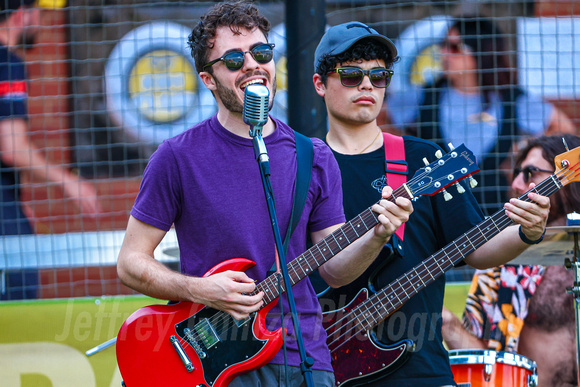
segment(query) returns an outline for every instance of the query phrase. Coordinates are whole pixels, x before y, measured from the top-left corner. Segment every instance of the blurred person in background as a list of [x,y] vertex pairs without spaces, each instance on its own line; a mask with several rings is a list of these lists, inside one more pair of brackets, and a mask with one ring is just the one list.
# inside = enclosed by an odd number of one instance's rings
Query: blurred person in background
[[83,213],[94,214],[100,211],[96,190],[93,185],[81,179],[62,166],[51,164],[41,150],[31,142],[28,132],[28,111],[27,107],[28,89],[25,64],[15,51],[33,47],[39,30],[40,20],[40,11],[34,0],[0,0],[0,188],[1,192],[0,207],[0,235],[20,235],[34,233],[33,229],[23,210],[20,200],[20,174],[27,174],[34,180],[46,181],[61,186],[65,196],[73,200]]
[[[463,316],[463,323],[449,310],[444,307],[442,332],[449,349],[488,349],[521,354],[536,362],[540,386],[576,386],[577,365],[576,360],[576,331],[573,296],[566,292],[566,288],[573,285],[573,272],[562,265],[541,266],[537,265],[506,265],[483,271],[477,271],[474,276]],[[554,157],[566,151],[561,136],[543,136],[529,141],[518,155],[511,188],[518,197],[525,193],[530,182],[537,185],[554,173]],[[572,183],[565,186],[550,197],[551,205],[547,226],[565,226],[567,214],[580,210],[580,184]],[[570,149],[580,146],[580,137],[566,134],[563,138]]]
[[499,210],[508,199],[508,186],[507,177],[511,168],[510,151],[522,138],[560,132],[576,134],[573,123],[563,112],[541,98],[527,93],[517,85],[515,72],[510,65],[507,43],[502,32],[490,19],[467,17],[454,20],[441,47],[441,57],[443,76],[438,82],[425,88],[415,112],[404,118],[411,121],[399,123],[405,126],[408,132],[422,138],[432,140],[448,151],[447,144],[451,142],[455,147],[464,144],[476,155],[481,172],[477,176],[479,186],[474,189],[474,193],[485,214],[490,215]]

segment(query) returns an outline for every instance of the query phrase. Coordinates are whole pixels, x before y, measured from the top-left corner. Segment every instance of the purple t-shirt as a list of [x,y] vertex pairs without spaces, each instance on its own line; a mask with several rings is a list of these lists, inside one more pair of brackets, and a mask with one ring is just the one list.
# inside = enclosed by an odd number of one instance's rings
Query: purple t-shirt
[[[275,243],[258,164],[255,158],[252,139],[240,137],[225,129],[214,116],[179,135],[163,142],[152,156],[146,168],[140,190],[131,213],[134,217],[157,228],[167,231],[174,224],[179,243],[182,272],[200,277],[217,264],[231,258],[249,258],[257,263],[246,272],[250,278],[262,281],[274,263],[275,255]],[[345,221],[343,209],[340,171],[331,151],[322,141],[313,138],[314,150],[312,176],[305,208],[289,244],[287,258],[288,262],[306,250],[307,231],[318,231]],[[281,235],[284,239],[289,222],[293,199],[296,171],[296,155],[294,132],[286,124],[274,119],[276,130],[264,139],[270,161],[272,186]],[[309,280],[303,280],[293,287],[307,353],[315,360],[314,368],[331,371],[330,356],[325,343],[326,335],[321,325],[321,309]],[[289,314],[289,307],[284,296],[284,311],[286,315],[288,363],[296,367],[301,363]],[[268,330],[273,330],[280,326],[279,306],[275,306],[267,317]],[[281,350],[271,362],[283,365],[283,355]]]

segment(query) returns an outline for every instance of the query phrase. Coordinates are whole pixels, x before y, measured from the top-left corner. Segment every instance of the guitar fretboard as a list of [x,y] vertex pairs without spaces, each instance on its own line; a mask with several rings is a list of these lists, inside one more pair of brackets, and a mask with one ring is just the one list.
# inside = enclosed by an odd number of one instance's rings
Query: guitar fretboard
[[[420,170],[406,183],[394,190],[388,200],[394,202],[399,197],[410,199],[423,195],[432,195],[455,183],[459,180],[466,178],[479,170],[472,153],[462,145],[453,151]],[[343,250],[379,223],[376,213],[372,211],[371,206],[354,218],[313,246],[288,264],[288,272],[291,284],[293,286],[316,270],[323,264]],[[279,289],[278,274],[273,274],[257,285],[254,294],[264,291],[264,305],[269,304],[287,290],[283,281]]]
[[[376,213],[369,207],[367,209],[297,257],[288,264],[288,272],[292,287],[316,270],[323,264],[343,250],[363,235],[372,228],[379,223]],[[259,284],[257,286],[254,294],[261,291],[265,293],[264,300],[264,306],[276,299],[280,295],[279,291],[277,274],[272,274]],[[403,186],[396,189],[388,200],[394,202],[397,197],[405,197],[410,199],[409,195]],[[283,292],[287,291],[283,280],[281,286]]]

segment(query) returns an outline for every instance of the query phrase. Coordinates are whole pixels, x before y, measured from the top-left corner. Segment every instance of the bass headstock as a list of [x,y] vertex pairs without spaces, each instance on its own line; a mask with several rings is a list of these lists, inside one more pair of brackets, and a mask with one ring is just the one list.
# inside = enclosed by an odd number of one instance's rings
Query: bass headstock
[[566,185],[571,182],[576,182],[580,181],[580,146],[573,149],[558,155],[554,158],[555,168],[555,175],[559,180],[562,185]]

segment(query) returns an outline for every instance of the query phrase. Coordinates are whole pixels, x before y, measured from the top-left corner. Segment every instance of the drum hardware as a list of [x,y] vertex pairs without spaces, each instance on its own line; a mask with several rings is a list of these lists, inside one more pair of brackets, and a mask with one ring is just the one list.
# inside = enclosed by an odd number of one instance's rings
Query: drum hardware
[[[576,350],[578,369],[580,369],[580,252],[579,241],[580,225],[569,225],[565,226],[547,227],[544,241],[536,245],[532,245],[521,254],[509,263],[516,265],[558,265],[562,264],[568,269],[573,270],[574,278],[573,286],[566,288],[566,291],[572,295],[575,301],[576,331]],[[580,380],[580,373],[576,373],[577,380]],[[571,214],[568,215],[569,220]]]
[[554,265],[565,265],[565,258],[574,254],[574,235],[580,233],[580,226],[558,226],[554,227],[547,227],[544,239],[541,243],[529,246],[526,250],[507,264],[512,265],[541,265],[545,266]]
[[[573,295],[575,302],[576,330],[576,349],[578,367],[576,371],[580,370],[580,293],[580,253],[578,241],[578,234],[580,230],[577,226],[571,226],[575,229],[569,232],[573,234],[574,242],[573,259],[566,258],[565,263],[565,267],[568,269],[573,269],[574,277],[573,286],[566,289],[568,293]],[[577,372],[577,380],[580,381],[580,373]]]
[[[535,362],[523,356],[499,351],[487,350],[456,350],[449,352],[450,362],[453,374],[458,387],[488,387],[513,386],[536,387],[538,383],[537,367]],[[528,247],[525,251],[507,264],[514,265],[563,265],[568,269],[574,270],[574,285],[565,289],[574,297],[575,303],[576,329],[576,348],[577,360],[580,370],[580,250],[579,243],[580,225],[569,225],[567,226],[547,227],[545,237],[542,243]],[[579,381],[580,375],[576,374]]]
[[116,343],[116,337],[110,339],[103,343],[98,345],[95,347],[86,351],[85,353],[87,357],[95,354],[111,346]]

